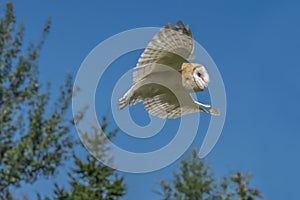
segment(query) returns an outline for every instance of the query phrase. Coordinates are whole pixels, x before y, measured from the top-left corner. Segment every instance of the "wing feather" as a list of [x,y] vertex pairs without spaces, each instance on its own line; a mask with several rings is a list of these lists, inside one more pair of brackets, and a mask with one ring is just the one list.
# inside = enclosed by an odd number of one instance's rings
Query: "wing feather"
[[168,24],[164,27],[157,33],[139,58],[136,68],[147,68],[140,71],[136,70],[134,73],[134,82],[140,80],[147,75],[153,70],[155,69],[156,65],[151,65],[155,63],[165,65],[171,67],[177,71],[181,70],[181,65],[185,62],[190,61],[193,57],[194,40],[193,40],[191,31],[188,25],[185,27],[182,21],[178,21],[176,26]]
[[[183,63],[191,61],[193,58],[194,41],[189,26],[182,23],[182,21],[178,21],[176,25],[168,24],[157,33],[139,58],[138,62],[133,72],[133,76],[134,84],[130,90],[120,100],[120,109],[124,108],[127,105],[133,105],[139,102],[143,102],[145,109],[152,115],[162,118],[177,118],[195,112],[205,112],[214,115],[218,115],[220,114],[219,110],[212,109],[208,110],[203,109],[203,107],[210,107],[209,105],[194,101],[187,90],[182,85],[182,80],[181,69]],[[170,88],[164,87],[166,86],[170,86]],[[175,95],[172,91],[173,91],[177,94]],[[160,84],[165,83],[166,85]]]
[[[167,92],[162,94],[157,95],[152,98],[148,98],[143,100],[145,109],[152,115],[155,116],[162,118],[177,118],[190,113],[199,112],[199,107],[194,101],[189,94],[184,94],[184,99],[182,104],[181,106],[175,95],[171,92]],[[183,95],[179,95],[181,96],[180,99]]]

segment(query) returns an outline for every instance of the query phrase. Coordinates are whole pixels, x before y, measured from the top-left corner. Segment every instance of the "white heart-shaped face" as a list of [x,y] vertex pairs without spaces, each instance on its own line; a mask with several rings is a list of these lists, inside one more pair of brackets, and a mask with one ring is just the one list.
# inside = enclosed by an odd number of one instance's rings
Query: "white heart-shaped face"
[[201,66],[195,68],[193,74],[194,79],[196,83],[199,88],[199,89],[203,90],[208,87],[208,85],[209,81],[210,81],[208,72],[207,71],[204,66],[201,65]]

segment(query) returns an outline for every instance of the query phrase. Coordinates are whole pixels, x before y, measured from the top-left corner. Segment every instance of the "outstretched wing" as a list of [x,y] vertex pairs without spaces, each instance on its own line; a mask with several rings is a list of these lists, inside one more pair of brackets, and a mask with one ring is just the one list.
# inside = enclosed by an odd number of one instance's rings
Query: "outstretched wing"
[[152,98],[148,98],[143,100],[145,109],[152,115],[155,116],[162,118],[177,118],[190,113],[198,112],[200,111],[200,107],[192,98],[188,92],[184,91],[178,91],[177,90],[176,95],[169,90],[164,93],[157,95]]
[[177,71],[181,70],[181,65],[185,62],[189,61],[193,59],[193,55],[194,41],[192,37],[192,34],[188,25],[185,26],[182,21],[178,21],[176,25],[169,24],[162,28],[154,37],[142,54],[139,59],[134,72],[134,82],[136,82],[152,72],[156,68],[155,63],[165,65],[171,67]]

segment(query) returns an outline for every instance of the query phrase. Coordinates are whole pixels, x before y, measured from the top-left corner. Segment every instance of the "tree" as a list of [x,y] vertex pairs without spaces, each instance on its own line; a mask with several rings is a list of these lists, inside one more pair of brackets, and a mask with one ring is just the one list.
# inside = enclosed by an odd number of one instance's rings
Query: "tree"
[[[122,177],[116,176],[115,170],[109,168],[103,165],[90,155],[87,155],[85,163],[75,153],[73,148],[81,144],[77,141],[73,140],[70,134],[70,127],[73,125],[74,121],[66,117],[66,112],[68,111],[72,95],[72,79],[70,75],[67,76],[66,81],[60,88],[59,93],[59,97],[56,101],[52,101],[49,87],[43,88],[39,78],[39,74],[38,59],[43,45],[50,29],[50,20],[47,21],[42,33],[42,38],[36,45],[32,43],[26,48],[24,48],[23,40],[25,28],[23,24],[17,25],[13,4],[7,2],[4,16],[0,18],[0,131],[0,199],[14,199],[12,191],[19,187],[23,183],[33,183],[41,176],[50,178],[56,175],[56,169],[64,164],[65,160],[74,161],[76,167],[70,170],[69,176],[71,189],[67,191],[61,186],[55,183],[54,199],[91,199],[95,198],[100,199],[111,200],[116,199],[124,194],[125,188]],[[105,139],[101,138],[89,138],[94,142],[94,146],[105,143]],[[105,130],[108,125],[106,119],[102,128]],[[112,137],[117,131],[111,131],[108,135]],[[89,133],[83,133],[88,137],[92,134]],[[81,120],[75,119],[76,123]],[[40,200],[42,195],[38,194]],[[28,199],[25,194],[24,199]],[[101,148],[97,150],[106,150]],[[47,196],[46,199],[52,199]]]
[[221,182],[214,177],[210,166],[206,164],[204,160],[200,160],[197,157],[197,152],[195,149],[190,159],[184,160],[180,163],[179,172],[174,173],[174,180],[170,181],[166,181],[164,180],[159,183],[161,190],[159,191],[155,191],[162,199],[167,200],[236,200],[245,200],[264,199],[258,189],[249,188],[250,178],[249,174],[245,175],[240,172],[238,172],[230,176],[224,176]]
[[[73,153],[73,158],[75,162],[75,166],[68,175],[70,179],[70,184],[71,188],[68,191],[63,188],[60,188],[58,184],[55,184],[55,199],[66,199],[70,200],[81,199],[114,200],[117,199],[125,194],[125,186],[123,177],[118,177],[115,172],[115,170],[103,164],[90,154],[86,155],[86,162],[84,162]],[[106,153],[105,153],[108,149],[105,147],[106,139],[102,133],[108,132],[107,136],[108,139],[111,139],[117,132],[117,130],[107,131],[108,123],[106,118],[104,116],[103,120],[102,127],[103,132],[93,128],[94,134],[86,133],[81,133],[82,138],[89,143],[91,147],[89,149],[91,152],[99,154],[96,156],[107,157]]]
[[40,51],[50,30],[50,21],[48,20],[43,30],[41,40],[36,44],[30,43],[26,49],[23,44],[24,31],[25,29],[23,24],[17,25],[12,3],[7,3],[4,16],[0,17],[0,131],[0,196],[6,199],[9,195],[9,188],[15,187],[19,187],[21,182],[32,183],[40,176],[48,177],[52,175],[56,172],[56,167],[62,165],[64,160],[73,144],[71,138],[68,134],[71,122],[64,116],[69,106],[72,93],[72,77],[68,75],[65,84],[60,87],[60,92],[59,99],[53,103],[49,101],[51,96],[49,89],[42,89],[41,84],[38,78],[39,73],[38,66],[38,59],[40,55]]

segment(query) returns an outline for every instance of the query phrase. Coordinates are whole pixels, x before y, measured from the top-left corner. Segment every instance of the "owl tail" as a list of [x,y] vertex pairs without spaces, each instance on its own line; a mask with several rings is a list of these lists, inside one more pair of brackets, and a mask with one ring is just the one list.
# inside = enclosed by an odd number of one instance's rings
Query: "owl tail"
[[127,106],[128,105],[134,105],[142,100],[142,99],[136,96],[134,91],[133,87],[127,91],[119,100],[119,109],[121,110]]
[[132,105],[134,100],[133,97],[133,93],[134,93],[132,88],[130,88],[119,100],[119,109],[121,110],[127,106],[128,105]]
[[126,93],[124,96],[119,99],[119,109],[121,110],[126,107],[129,103],[129,98],[126,97]]

